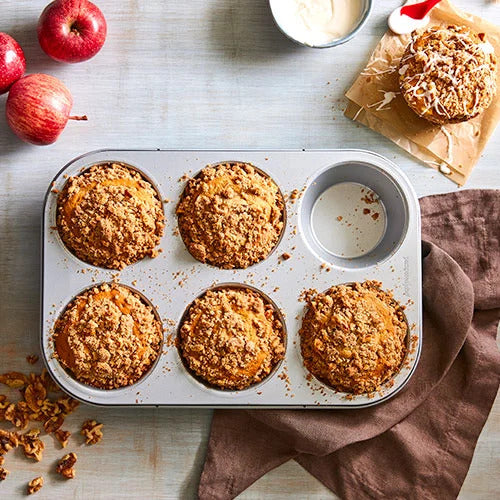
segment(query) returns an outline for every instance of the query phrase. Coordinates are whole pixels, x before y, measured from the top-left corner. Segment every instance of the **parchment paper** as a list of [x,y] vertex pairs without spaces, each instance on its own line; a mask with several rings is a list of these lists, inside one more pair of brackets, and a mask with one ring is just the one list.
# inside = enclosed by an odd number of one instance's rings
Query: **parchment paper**
[[[396,35],[389,30],[383,37],[371,56],[367,65],[346,94],[349,103],[344,115],[365,125],[387,137],[427,165],[440,171],[460,186],[464,185],[500,119],[500,102],[498,93],[490,107],[479,116],[467,122],[442,126],[435,125],[417,116],[407,105],[400,92],[398,78],[398,69],[399,61],[410,39],[410,35]],[[456,7],[448,0],[444,0],[431,11],[431,20],[428,26],[454,24],[467,26],[479,33],[486,33],[487,39],[494,47],[496,56],[500,59],[500,28],[478,17],[465,12]],[[497,71],[497,84],[500,93],[500,71]]]

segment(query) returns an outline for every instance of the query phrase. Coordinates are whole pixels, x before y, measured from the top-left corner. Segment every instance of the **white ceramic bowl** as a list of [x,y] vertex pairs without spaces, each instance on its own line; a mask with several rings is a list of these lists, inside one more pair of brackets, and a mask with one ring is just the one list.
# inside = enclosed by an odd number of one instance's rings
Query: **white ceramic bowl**
[[272,0],[269,0],[270,9],[275,23],[279,30],[287,37],[294,42],[305,47],[315,48],[319,48],[321,49],[334,47],[345,43],[350,40],[360,31],[367,21],[372,10],[373,6],[373,0],[363,0],[363,6],[362,13],[355,27],[347,34],[343,37],[335,39],[325,44],[315,45],[308,44],[293,37],[279,22],[273,10]]

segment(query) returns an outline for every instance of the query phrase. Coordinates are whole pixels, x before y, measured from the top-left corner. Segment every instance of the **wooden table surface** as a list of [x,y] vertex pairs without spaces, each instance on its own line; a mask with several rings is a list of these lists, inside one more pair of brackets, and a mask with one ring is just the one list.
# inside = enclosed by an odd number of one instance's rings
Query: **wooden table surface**
[[[65,163],[81,153],[100,148],[317,148],[360,147],[378,152],[395,161],[409,177],[420,196],[455,190],[456,186],[435,171],[423,167],[384,138],[343,118],[343,94],[384,32],[387,13],[401,3],[397,0],[376,0],[373,15],[359,37],[340,48],[320,51],[297,47],[282,36],[273,25],[266,0],[193,0],[186,2],[155,0],[96,0],[107,17],[109,33],[104,49],[92,60],[78,65],[63,65],[52,61],[40,50],[36,37],[36,22],[46,0],[8,0],[0,6],[0,31],[8,32],[20,42],[28,59],[28,72],[45,72],[61,78],[74,93],[74,114],[88,114],[89,122],[71,123],[56,145],[40,148],[18,142],[0,116],[0,371],[29,369],[24,356],[37,351],[39,340],[39,241],[42,200],[50,180]],[[209,432],[211,411],[182,409],[101,409],[82,407],[71,419],[70,429],[76,430],[85,417],[94,417],[105,424],[105,440],[97,447],[85,448],[77,438],[72,447],[79,455],[77,479],[65,483],[49,472],[62,453],[48,436],[44,461],[36,465],[15,453],[7,456],[8,479],[0,487],[0,498],[14,498],[23,494],[27,481],[43,473],[47,482],[37,498],[69,497],[86,498],[194,498]],[[500,402],[498,398],[478,445],[461,498],[500,498]],[[243,494],[241,498],[333,498],[332,494],[292,461],[268,474]],[[500,144],[496,133],[466,187],[500,188]],[[499,24],[500,7],[484,0],[456,2]],[[1,96],[0,105],[3,109],[6,96]]]

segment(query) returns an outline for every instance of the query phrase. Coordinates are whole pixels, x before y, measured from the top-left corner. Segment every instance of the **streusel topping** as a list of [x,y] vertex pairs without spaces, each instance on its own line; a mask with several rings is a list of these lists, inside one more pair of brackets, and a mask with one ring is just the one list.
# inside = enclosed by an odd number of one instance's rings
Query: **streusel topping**
[[127,386],[136,382],[148,371],[158,356],[163,336],[161,323],[156,317],[151,307],[145,303],[141,297],[128,288],[117,284],[104,284],[86,291],[75,298],[56,322],[53,335],[56,355],[62,365],[68,369],[79,382],[103,389],[112,389]]
[[188,250],[198,260],[222,268],[245,268],[266,258],[278,243],[284,226],[285,210],[284,201],[277,185],[269,178],[247,163],[224,163],[214,166],[208,166],[195,178],[189,180],[183,193],[177,209],[180,234]]
[[83,174],[69,178],[58,199],[57,210],[57,225],[60,236],[70,251],[83,261],[96,266],[113,269],[121,269],[147,256],[154,257],[157,253],[155,247],[159,244],[164,228],[164,214],[161,201],[152,185],[137,172],[123,164],[115,163],[104,163],[93,166]]
[[273,306],[257,292],[247,288],[234,288],[226,287],[209,291],[199,298],[191,305],[180,329],[179,348],[188,367],[199,377],[211,385],[225,389],[243,389],[266,378],[285,354],[285,340],[284,329]]
[[406,342],[408,329],[402,307],[394,300],[391,294],[380,289],[381,283],[374,281],[335,286],[325,292],[309,297],[307,310],[300,332],[302,353],[305,366],[315,377],[339,391],[357,394],[368,393],[379,389],[382,384],[398,371],[406,354]]
[[496,93],[497,65],[493,47],[487,40],[484,33],[478,34],[466,27],[451,25],[447,27],[437,26],[414,34],[401,60],[399,68],[401,91],[410,108],[425,119],[438,124],[455,123],[469,120],[480,114],[490,106]]

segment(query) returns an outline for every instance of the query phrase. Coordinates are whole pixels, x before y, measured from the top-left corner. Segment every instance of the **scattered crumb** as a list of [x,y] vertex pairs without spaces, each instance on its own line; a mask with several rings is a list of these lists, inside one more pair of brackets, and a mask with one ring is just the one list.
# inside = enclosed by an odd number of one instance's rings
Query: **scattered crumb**
[[36,364],[39,359],[38,355],[28,355],[26,358],[27,362],[32,365]]

